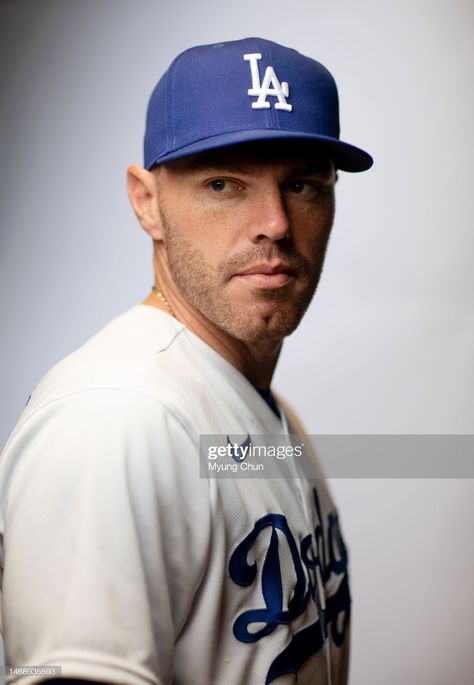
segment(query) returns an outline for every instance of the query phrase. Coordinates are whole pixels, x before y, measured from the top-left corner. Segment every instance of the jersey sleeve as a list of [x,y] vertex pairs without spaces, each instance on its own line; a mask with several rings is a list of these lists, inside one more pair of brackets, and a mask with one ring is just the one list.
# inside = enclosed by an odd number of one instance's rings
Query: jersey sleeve
[[171,684],[174,644],[190,612],[193,599],[205,571],[211,531],[208,483],[199,478],[197,447],[176,416],[155,399],[135,392],[95,389],[55,401],[35,412],[11,439],[2,462],[3,484],[4,561],[2,591],[2,615],[6,665],[18,671],[7,672],[7,683],[26,685],[39,682],[38,675],[25,674],[23,667],[61,666],[61,676],[129,685]]

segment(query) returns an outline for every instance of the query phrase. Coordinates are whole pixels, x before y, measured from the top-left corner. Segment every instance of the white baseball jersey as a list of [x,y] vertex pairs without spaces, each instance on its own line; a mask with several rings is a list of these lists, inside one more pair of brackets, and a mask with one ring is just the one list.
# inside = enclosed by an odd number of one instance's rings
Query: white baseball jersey
[[[322,685],[347,683],[350,600],[345,549],[334,506],[324,481],[299,479],[207,479],[199,477],[198,446],[200,434],[278,434],[295,431],[283,409],[281,422],[251,384],[229,363],[172,317],[154,308],[139,304],[116,320],[52,369],[36,388],[3,452],[0,467],[2,566],[2,621],[7,667],[61,665],[62,676],[129,685]],[[36,684],[39,678],[17,671],[7,677],[7,683]]]

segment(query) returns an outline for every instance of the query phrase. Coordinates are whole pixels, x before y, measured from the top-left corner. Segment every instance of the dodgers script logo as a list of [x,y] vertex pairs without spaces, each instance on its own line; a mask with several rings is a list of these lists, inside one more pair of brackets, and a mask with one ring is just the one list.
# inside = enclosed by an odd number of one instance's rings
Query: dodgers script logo
[[268,109],[272,106],[267,100],[267,96],[273,96],[277,98],[278,102],[274,103],[274,109],[292,112],[292,105],[285,99],[289,97],[289,86],[287,82],[280,82],[272,66],[267,66],[264,77],[261,83],[258,63],[262,58],[261,53],[249,53],[243,55],[243,59],[250,62],[250,66],[252,83],[252,88],[248,89],[248,96],[258,96],[258,99],[252,103],[252,109]]
[[[307,659],[322,649],[330,631],[333,642],[339,647],[343,644],[350,616],[350,595],[347,570],[347,553],[340,529],[336,513],[329,512],[324,531],[317,491],[313,489],[314,503],[318,521],[313,534],[306,535],[300,542],[299,548],[284,514],[270,513],[257,520],[253,529],[237,547],[230,558],[229,571],[231,579],[242,588],[253,586],[257,581],[257,560],[249,563],[249,559],[255,559],[254,545],[263,531],[271,529],[270,541],[261,568],[261,589],[265,606],[244,611],[235,620],[233,628],[234,635],[240,642],[252,644],[268,636],[280,625],[289,625],[303,613],[311,600],[316,603],[319,618],[293,635],[288,645],[271,663],[264,684],[269,685],[275,678],[288,673],[296,674]],[[280,560],[278,531],[287,544],[294,567],[294,585],[290,600],[284,609],[284,579]],[[341,578],[337,591],[325,600],[324,587],[333,573]],[[248,630],[251,625],[259,626],[256,630]]]

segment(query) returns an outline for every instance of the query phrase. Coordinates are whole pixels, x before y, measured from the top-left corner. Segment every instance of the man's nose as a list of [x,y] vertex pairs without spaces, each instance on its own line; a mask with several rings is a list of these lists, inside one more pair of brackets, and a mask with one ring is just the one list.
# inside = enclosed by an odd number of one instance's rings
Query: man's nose
[[277,241],[289,236],[290,226],[288,213],[280,189],[274,189],[263,192],[255,199],[254,214],[251,224],[251,238],[253,242],[261,242],[262,240],[269,239],[273,241]]

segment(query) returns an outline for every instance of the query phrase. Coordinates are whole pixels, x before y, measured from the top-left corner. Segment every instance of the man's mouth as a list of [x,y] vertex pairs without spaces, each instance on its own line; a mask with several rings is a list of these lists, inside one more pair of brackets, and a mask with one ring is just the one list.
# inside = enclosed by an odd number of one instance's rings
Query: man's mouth
[[292,282],[296,276],[296,271],[289,266],[281,262],[275,263],[264,262],[251,266],[236,273],[233,277],[243,282],[258,288],[277,288],[282,287]]

